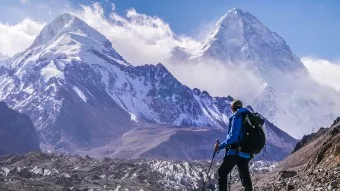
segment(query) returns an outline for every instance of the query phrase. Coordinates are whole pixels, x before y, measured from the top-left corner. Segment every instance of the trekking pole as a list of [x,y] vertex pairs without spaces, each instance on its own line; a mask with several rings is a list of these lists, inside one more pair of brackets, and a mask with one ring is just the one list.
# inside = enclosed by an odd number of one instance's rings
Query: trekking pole
[[[210,172],[213,162],[214,158],[216,154],[217,153],[219,152],[218,149],[216,149],[214,148],[213,156],[212,157],[209,168],[207,173],[207,177],[208,181],[210,178],[210,174],[209,176]],[[206,183],[206,181],[204,181],[204,176],[203,178],[203,184],[202,191],[204,191]],[[218,144],[219,146],[220,142],[219,140],[218,140],[216,140],[216,144]]]

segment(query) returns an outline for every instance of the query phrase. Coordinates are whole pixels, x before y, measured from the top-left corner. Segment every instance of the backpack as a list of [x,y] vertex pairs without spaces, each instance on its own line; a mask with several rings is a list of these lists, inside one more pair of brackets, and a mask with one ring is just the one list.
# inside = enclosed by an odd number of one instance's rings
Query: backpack
[[265,135],[264,131],[262,127],[265,121],[258,113],[257,113],[246,112],[241,114],[243,119],[243,126],[241,132],[242,130],[243,136],[243,140],[240,141],[241,151],[246,152],[252,154],[258,154],[263,148],[265,144]]

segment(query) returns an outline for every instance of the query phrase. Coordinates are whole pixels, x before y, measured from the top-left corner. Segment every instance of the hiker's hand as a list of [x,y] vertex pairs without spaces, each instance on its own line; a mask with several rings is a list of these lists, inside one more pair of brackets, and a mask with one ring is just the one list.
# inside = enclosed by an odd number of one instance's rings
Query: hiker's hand
[[219,143],[215,143],[214,147],[214,151],[217,152],[220,150],[219,147]]

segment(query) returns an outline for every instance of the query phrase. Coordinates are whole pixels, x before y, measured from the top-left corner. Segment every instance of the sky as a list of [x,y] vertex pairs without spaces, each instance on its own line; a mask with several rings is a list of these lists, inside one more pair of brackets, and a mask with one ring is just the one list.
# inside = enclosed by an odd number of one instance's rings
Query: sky
[[340,30],[340,1],[335,0],[321,1],[297,0],[286,0],[282,1],[260,0],[256,1],[248,0],[216,0],[212,1],[184,0],[159,1],[151,0],[101,0],[97,1],[89,0],[1,0],[0,5],[0,22],[3,24],[14,25],[22,21],[26,18],[42,23],[47,23],[60,14],[70,9],[80,9],[80,5],[90,5],[96,2],[100,2],[108,17],[112,2],[116,12],[121,15],[124,15],[128,9],[132,8],[140,13],[161,18],[162,20],[170,25],[173,32],[180,35],[186,35],[196,38],[203,38],[204,36],[201,31],[210,27],[222,16],[229,10],[235,7],[249,11],[274,32],[276,32],[284,38],[295,54],[301,57],[309,56],[333,61],[340,60],[340,36],[338,35]]

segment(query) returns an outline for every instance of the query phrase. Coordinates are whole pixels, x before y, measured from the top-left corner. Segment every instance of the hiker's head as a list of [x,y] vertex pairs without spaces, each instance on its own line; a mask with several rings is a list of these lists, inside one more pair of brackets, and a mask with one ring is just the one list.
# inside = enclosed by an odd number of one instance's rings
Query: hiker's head
[[231,107],[232,111],[235,112],[239,109],[243,107],[243,105],[241,101],[239,100],[234,100],[233,102],[232,100]]

